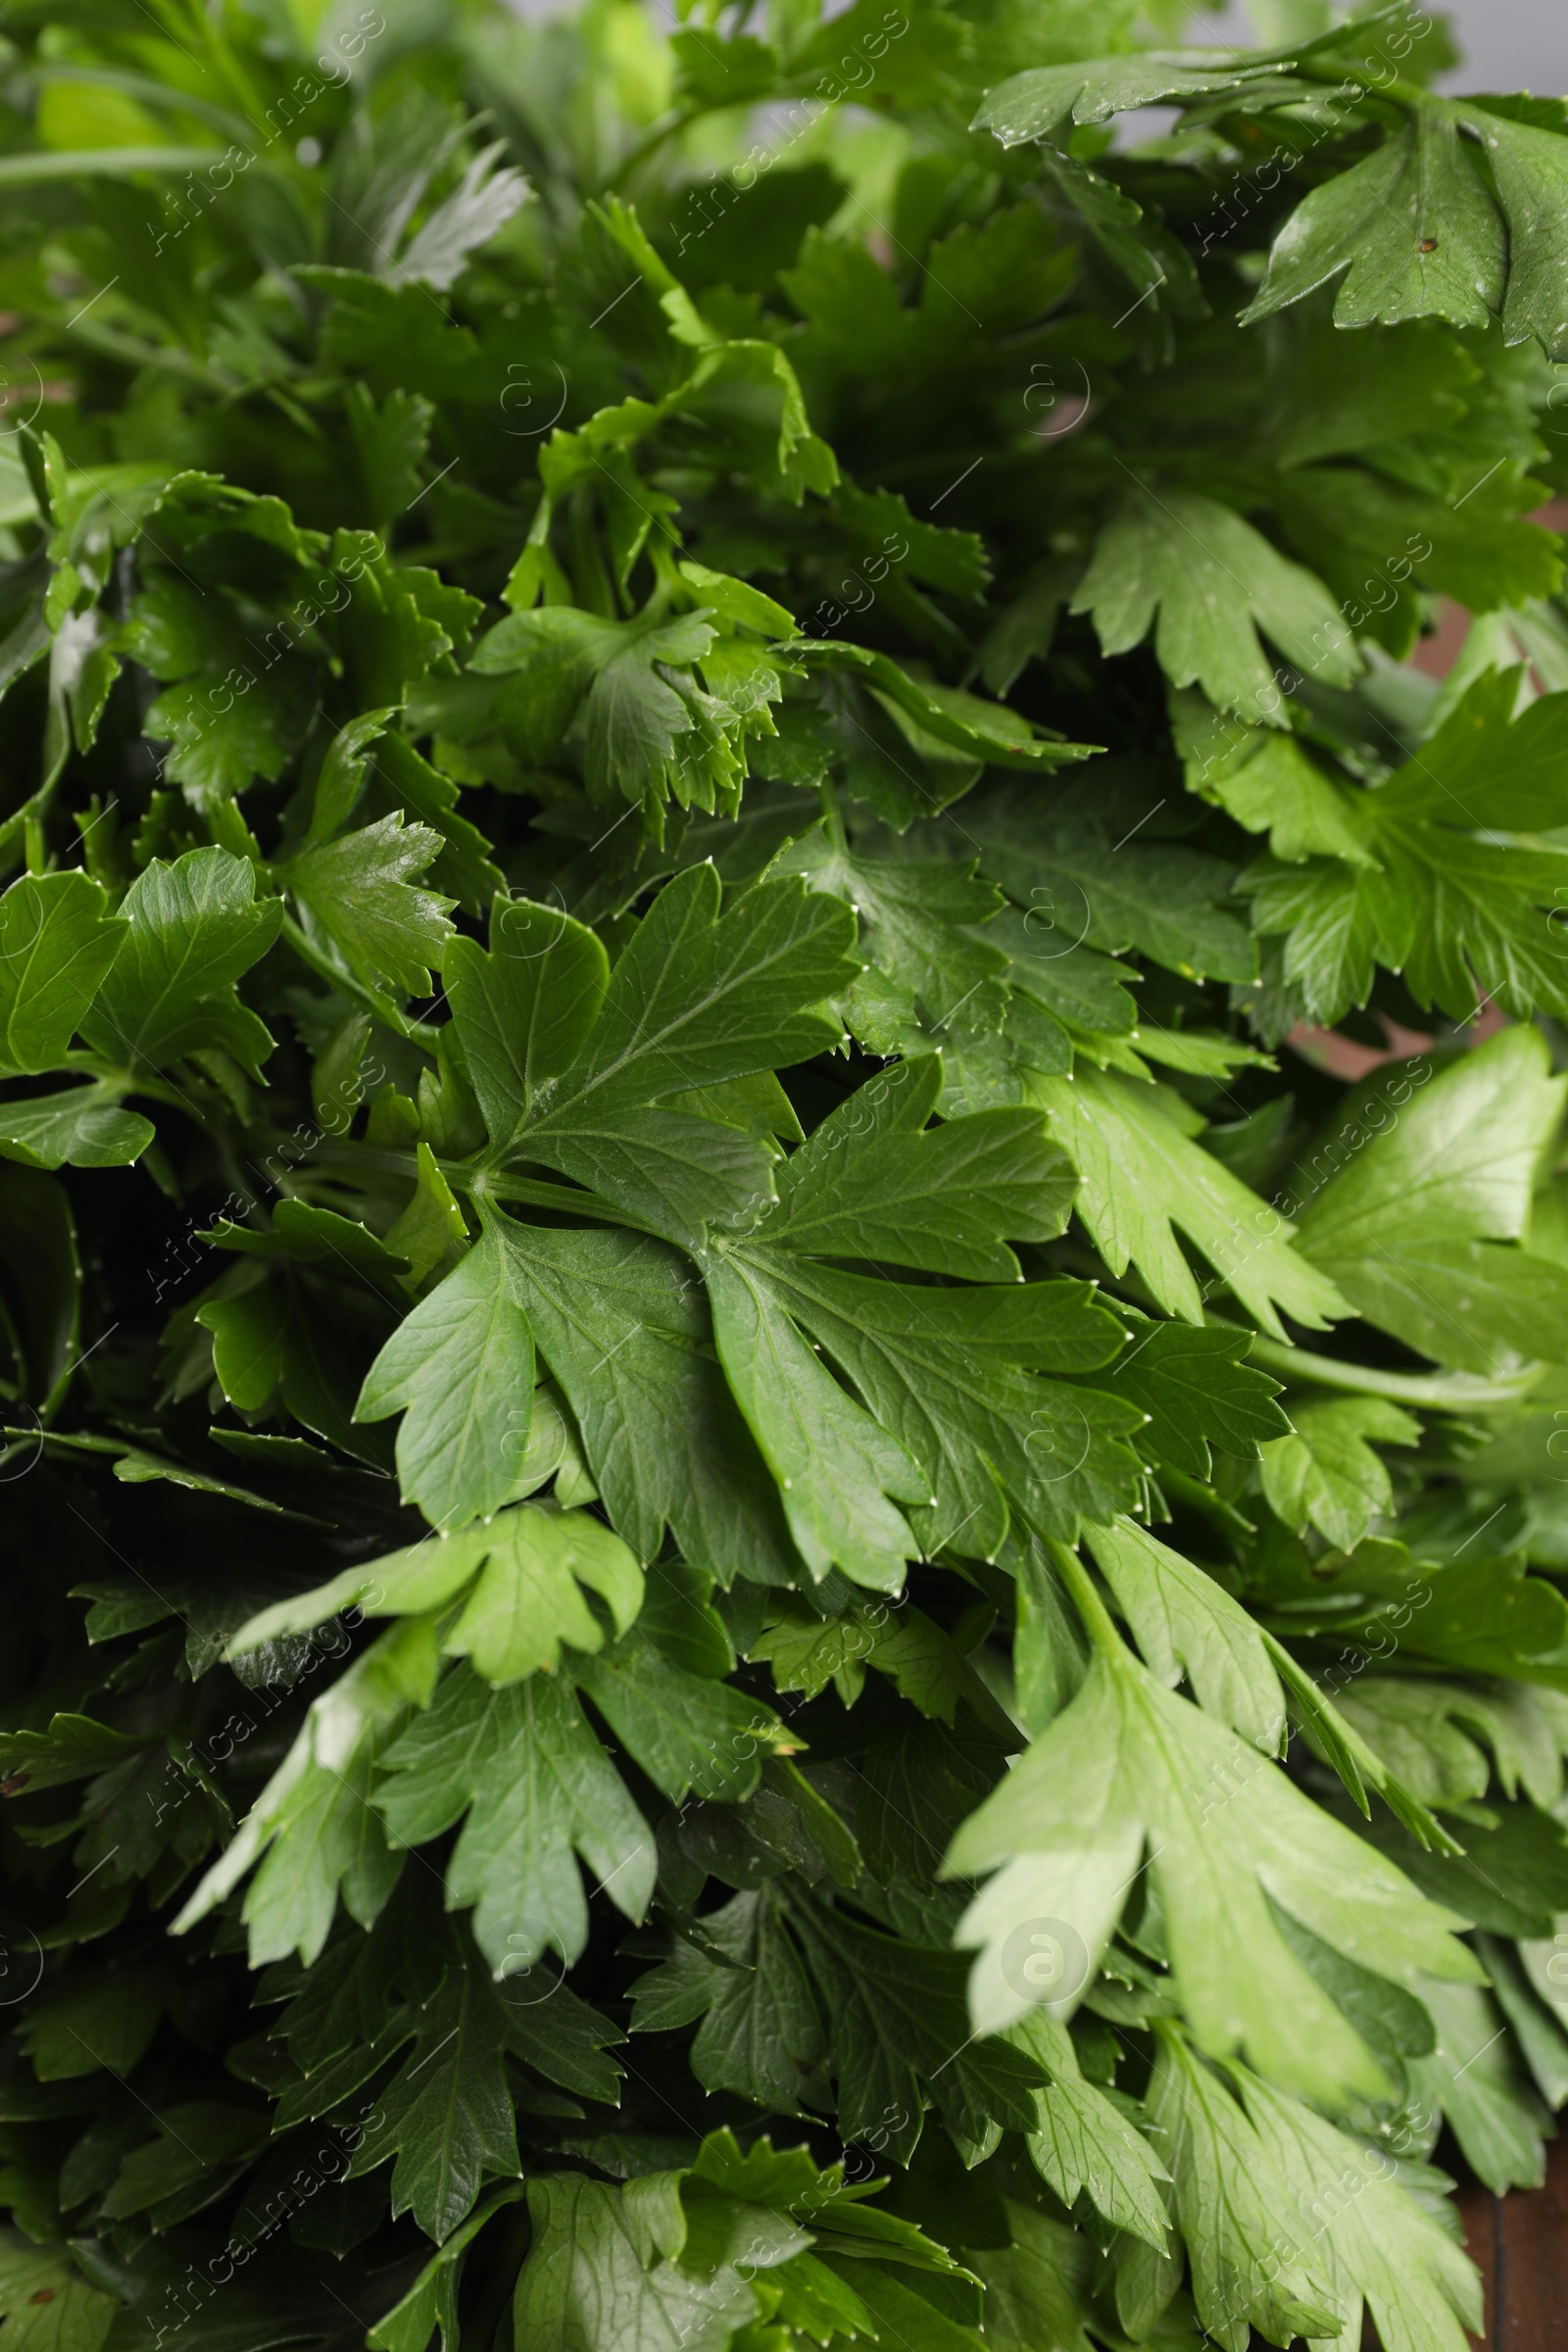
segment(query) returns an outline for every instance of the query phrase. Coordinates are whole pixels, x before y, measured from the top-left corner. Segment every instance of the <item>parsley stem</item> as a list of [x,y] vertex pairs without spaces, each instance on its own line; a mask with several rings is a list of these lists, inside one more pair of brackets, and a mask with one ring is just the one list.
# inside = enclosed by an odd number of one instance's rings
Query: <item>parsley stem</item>
[[1350,1393],[1383,1396],[1413,1406],[1454,1411],[1499,1409],[1521,1401],[1538,1385],[1547,1367],[1535,1363],[1514,1374],[1491,1381],[1464,1374],[1431,1376],[1383,1371],[1335,1359],[1258,1336],[1253,1339],[1249,1359],[1292,1379]]
[[1096,1648],[1111,1663],[1120,1663],[1126,1657],[1126,1647],[1105,1605],[1076,1550],[1057,1539],[1045,1538],[1045,1548],[1066,1586]]

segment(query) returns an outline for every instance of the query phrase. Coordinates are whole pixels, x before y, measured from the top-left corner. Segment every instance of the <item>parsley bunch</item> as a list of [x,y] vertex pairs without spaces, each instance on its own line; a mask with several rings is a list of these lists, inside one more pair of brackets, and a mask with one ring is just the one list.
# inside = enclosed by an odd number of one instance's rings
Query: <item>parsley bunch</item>
[[[0,1514],[5,1536],[1,2352],[845,2352],[1281,2344],[1460,2352],[1481,2301],[1444,2205],[1451,2150],[1495,2188],[1540,2180],[1550,2111],[1568,2099],[1568,610],[1544,503],[1568,485],[1568,122],[1557,100],[1434,95],[1446,37],[1399,0],[1277,52],[1162,49],[1131,0],[704,0],[668,37],[630,0],[529,25],[481,0],[8,0],[0,14]],[[1442,688],[1405,663],[1446,595],[1479,616]]]

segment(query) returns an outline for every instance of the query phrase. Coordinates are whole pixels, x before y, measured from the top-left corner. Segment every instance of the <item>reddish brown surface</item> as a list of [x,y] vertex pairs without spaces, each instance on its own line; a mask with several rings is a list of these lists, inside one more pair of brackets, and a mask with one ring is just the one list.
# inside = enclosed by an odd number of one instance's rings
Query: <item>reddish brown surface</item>
[[1568,2352],[1568,2139],[1560,2139],[1550,2147],[1546,2184],[1538,2191],[1516,2192],[1501,2201],[1474,2188],[1460,2199],[1469,2254],[1482,2274],[1486,2291],[1487,2332],[1479,2341],[1490,2352]]

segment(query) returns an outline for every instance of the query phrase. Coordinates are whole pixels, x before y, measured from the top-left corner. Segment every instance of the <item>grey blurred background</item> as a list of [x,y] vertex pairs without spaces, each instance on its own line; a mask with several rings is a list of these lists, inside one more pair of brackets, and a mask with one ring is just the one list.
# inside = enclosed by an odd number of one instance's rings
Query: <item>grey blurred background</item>
[[[1499,91],[1531,89],[1540,94],[1568,95],[1568,0],[1438,0],[1467,57],[1464,66],[1440,77],[1440,86]],[[1184,42],[1275,40],[1292,36],[1280,24],[1263,32],[1255,28],[1237,0],[1215,9],[1194,8],[1179,37]],[[551,15],[570,0],[508,0],[516,13],[531,19]],[[1264,13],[1291,9],[1292,0],[1263,0]],[[830,0],[828,14],[837,14],[849,0]],[[666,0],[659,13],[674,18]]]
[[[1502,91],[1531,89],[1540,94],[1568,95],[1568,0],[1435,0],[1465,53],[1465,65],[1441,76],[1439,86]],[[1232,0],[1228,7],[1196,12],[1180,37],[1185,41],[1259,38],[1250,26],[1249,14]],[[1262,37],[1292,37],[1279,26]],[[1263,0],[1269,13],[1280,9],[1281,0]]]
[[1448,12],[1468,57],[1463,74],[1444,77],[1447,82],[1468,80],[1471,87],[1499,89],[1532,88],[1539,94],[1568,94],[1568,0],[1449,0]]

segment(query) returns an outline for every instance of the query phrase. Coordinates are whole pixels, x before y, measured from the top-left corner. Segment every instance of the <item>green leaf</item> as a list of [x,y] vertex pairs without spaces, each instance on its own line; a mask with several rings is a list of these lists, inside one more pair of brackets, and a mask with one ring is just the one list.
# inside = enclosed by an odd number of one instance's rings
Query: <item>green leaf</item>
[[1237,52],[1192,50],[1183,55],[1123,56],[1035,69],[1014,74],[987,96],[971,127],[991,130],[1005,146],[1058,135],[1063,146],[1072,123],[1102,123],[1116,114],[1173,99],[1230,92],[1259,78],[1283,74],[1292,55],[1254,56]]
[[654,2259],[656,2248],[639,2227],[629,2192],[571,2173],[532,2180],[527,2192],[534,2238],[516,2284],[513,2318],[517,2339],[540,2352],[727,2352],[735,2333],[760,2308],[756,2291],[729,2263],[722,2263],[708,2277],[692,2275],[670,2259]]
[[[1243,320],[1263,318],[1345,271],[1333,315],[1342,327],[1437,315],[1460,326],[1485,326],[1499,313],[1509,344],[1534,336],[1553,360],[1568,354],[1568,317],[1549,258],[1568,204],[1568,151],[1559,126],[1547,130],[1509,117],[1504,102],[1450,100],[1422,92],[1394,135],[1361,162],[1313,190],[1292,216],[1274,243],[1264,283]],[[1492,184],[1477,167],[1484,152]]]
[[930,1501],[929,1483],[906,1448],[840,1387],[802,1338],[766,1269],[735,1257],[715,1263],[707,1274],[715,1342],[727,1382],[778,1486],[790,1533],[812,1574],[820,1580],[835,1563],[855,1582],[889,1592],[902,1589],[906,1561],[919,1549],[906,1518],[894,1505]]
[[760,1778],[759,1750],[785,1745],[784,1730],[770,1710],[725,1684],[691,1673],[656,1647],[643,1627],[596,1657],[574,1660],[574,1678],[638,1765],[673,1803],[680,1803],[693,1788],[704,1797],[730,1801],[751,1793]]
[[774,2113],[800,2114],[806,2087],[819,2088],[826,2039],[805,1965],[787,1930],[776,1891],[766,1886],[757,1893],[743,1892],[702,1921],[702,1941],[678,1941],[669,1960],[639,1978],[633,1989],[633,2032],[667,2031],[701,2020],[689,2060],[698,2082],[710,2092],[730,2090]]
[[465,1663],[444,1676],[433,1703],[387,1752],[374,1800],[394,1846],[419,1845],[466,1816],[447,1869],[447,1897],[453,1908],[474,1905],[474,1937],[499,1978],[530,1967],[552,1945],[568,1964],[579,1955],[588,1935],[588,1910],[572,1850],[578,1852],[617,1908],[632,1921],[641,1917],[653,1889],[656,1856],[651,1833],[583,1716],[567,1681],[538,1678],[493,1690]]
[[906,2164],[920,2133],[922,2088],[929,2091],[947,2131],[974,2147],[994,2142],[996,2125],[1028,2132],[1034,2124],[1032,2090],[1042,2071],[1035,2061],[1005,2044],[965,2037],[962,1992],[963,1965],[958,1955],[911,1946],[855,1922],[844,1913],[801,1901],[789,1913],[830,2025],[840,2131],[848,2142],[874,2129],[886,2132],[889,2152]]
[[1434,1984],[1422,1993],[1439,2033],[1434,2055],[1408,2062],[1412,2092],[1444,2113],[1473,2173],[1498,2196],[1515,2187],[1534,2188],[1544,2181],[1545,2166],[1544,2132],[1550,2128],[1546,2113],[1523,2075],[1494,2001],[1481,1987]]
[[1260,728],[1248,729],[1237,745],[1234,726],[1193,693],[1174,696],[1177,740],[1185,756],[1189,784],[1219,804],[1250,832],[1268,832],[1273,857],[1290,863],[1314,856],[1331,856],[1364,867],[1376,861],[1347,811],[1343,793],[1295,738]]
[[[611,974],[597,1019],[562,1075],[533,1098],[519,1125],[514,1111],[516,1081],[501,1074],[474,1004],[466,1014],[491,1093],[506,1123],[498,1152],[553,1167],[622,1205],[635,1221],[698,1249],[710,1222],[743,1220],[770,1194],[771,1143],[675,1107],[650,1107],[662,1100],[801,1060],[838,1039],[838,1026],[813,1007],[855,973],[846,953],[854,920],[848,908],[791,882],[762,883],[720,916],[720,881],[711,866],[704,863],[679,876],[661,893]],[[565,934],[553,947],[539,987],[554,991],[562,956],[578,954]],[[582,970],[594,974],[574,1023],[587,1013],[598,983],[591,956]],[[490,1037],[515,1013],[486,1015]]]
[[1387,2156],[1333,2127],[1298,2101],[1289,2100],[1236,2069],[1249,2119],[1272,2166],[1283,2181],[1342,2314],[1342,2338],[1353,2343],[1365,2307],[1384,2344],[1431,2347],[1433,2352],[1463,2352],[1466,2328],[1474,2334],[1482,2328],[1481,2282],[1473,2267],[1411,2187],[1404,2186]]
[[813,888],[849,902],[859,917],[863,950],[876,967],[912,996],[932,1028],[941,1028],[961,1007],[968,1028],[993,1029],[1000,1023],[1006,998],[996,982],[1005,968],[1005,952],[961,926],[983,926],[1002,905],[996,889],[976,879],[973,865],[882,863],[857,858],[832,844],[821,829],[814,828],[781,852],[770,871],[805,876]]
[[598,1649],[605,1630],[577,1588],[585,1584],[607,1603],[617,1635],[625,1632],[643,1603],[644,1578],[638,1563],[622,1543],[587,1513],[532,1503],[447,1538],[431,1540],[348,1570],[325,1585],[272,1605],[245,1622],[227,1642],[227,1655],[236,1658],[294,1633],[309,1631],[351,1608],[369,1616],[423,1614],[465,1595],[465,1606],[442,1640],[445,1653],[472,1658],[479,1674],[497,1687],[559,1666],[563,1640],[584,1652]]
[[[665,798],[733,815],[742,769],[732,740],[740,731],[699,684],[699,668],[715,642],[706,612],[672,617],[652,606],[636,617],[621,622],[560,607],[514,612],[496,626],[477,648],[471,666],[481,674],[516,676],[523,690],[551,697],[562,728],[580,703],[584,735],[585,777],[590,797],[601,806],[624,799],[655,811]],[[697,750],[677,750],[678,739],[696,734]]]
[[1503,224],[1459,134],[1462,115],[1449,101],[1421,99],[1391,138],[1357,165],[1315,189],[1294,213],[1272,247],[1264,285],[1244,316],[1249,321],[1264,318],[1348,269],[1334,304],[1336,324],[1353,326],[1437,315],[1462,326],[1484,326],[1500,308],[1505,271]]
[[427,1706],[439,1665],[432,1626],[418,1618],[389,1630],[313,1702],[300,1733],[220,1859],[209,1870],[173,1924],[180,1934],[204,1918],[260,1862],[243,1905],[253,1968],[297,1949],[308,1965],[320,1953],[330,1931],[340,1888],[347,1909],[365,1926],[373,1921],[396,1883],[401,1861],[390,1853],[369,1800],[374,1766],[414,1709]]
[[1549,1810],[1560,1798],[1563,1782],[1562,1756],[1568,1734],[1568,1702],[1560,1692],[1502,1683],[1481,1688],[1418,1677],[1386,1677],[1368,1673],[1341,1694],[1338,1705],[1419,1799],[1429,1805],[1459,1805],[1485,1796],[1494,1767],[1481,1743],[1491,1747],[1502,1793],[1511,1798],[1521,1788],[1539,1807]]
[[1394,1404],[1377,1397],[1346,1397],[1296,1407],[1293,1434],[1265,1445],[1260,1457],[1264,1495],[1279,1518],[1298,1533],[1312,1524],[1334,1546],[1352,1551],[1376,1519],[1393,1511],[1393,1491],[1388,1471],[1368,1441],[1408,1446],[1420,1443],[1420,1424]]
[[1069,2031],[1046,2010],[1036,2006],[1009,2030],[1010,2037],[1046,2067],[1051,2082],[1036,2093],[1038,2125],[1027,2140],[1032,2163],[1058,2198],[1070,2210],[1082,2190],[1106,2221],[1165,2252],[1169,2233],[1168,2220],[1155,2183],[1170,2178],[1150,2142],[1112,2100],[1082,2075]]
[[[1061,1231],[1068,1212],[1074,1181],[1064,1157],[1049,1144],[1038,1112],[996,1109],[930,1129],[925,1125],[942,1088],[942,1068],[930,1057],[919,1063],[902,1063],[857,1092],[792,1156],[778,1181],[778,1205],[768,1211],[764,1231],[769,1245],[820,1256],[867,1259],[987,1281],[1017,1279],[1018,1263],[1005,1239],[1045,1243]],[[1100,1346],[1114,1345],[1108,1321],[1095,1314]]]
[[12,2352],[99,2352],[117,2309],[112,2297],[88,2284],[74,2268],[65,2247],[31,2245],[18,2230],[7,2229],[0,2236],[0,2315],[5,2316]]
[[349,971],[370,988],[390,986],[400,995],[421,997],[431,994],[430,966],[439,967],[452,927],[446,916],[452,901],[416,886],[410,877],[423,872],[441,848],[441,837],[425,824],[406,825],[401,810],[354,833],[306,849],[293,858],[280,876],[314,928],[338,952]]
[[1031,2352],[1044,2341],[1065,2352],[1090,2352],[1091,2340],[1084,2331],[1084,2309],[1091,2282],[1088,2240],[1074,2229],[1009,2200],[1005,2209],[1012,2238],[1010,2247],[975,2254],[972,2259],[986,2288],[985,2327],[987,2340],[995,2340],[1003,2352]]
[[982,2031],[1012,2023],[1039,1995],[1018,1968],[1016,1936],[1033,1921],[1070,1930],[1074,1965],[1052,2008],[1070,2009],[1119,1918],[1146,1850],[1164,1913],[1176,1985],[1199,2046],[1217,2057],[1243,2047],[1255,2069],[1284,2087],[1332,2102],[1356,2088],[1376,2098],[1386,2078],[1364,2043],[1286,1945],[1270,1912],[1270,1899],[1338,1951],[1376,1951],[1382,1971],[1408,1982],[1416,1971],[1468,1979],[1474,1964],[1447,1932],[1455,1915],[1429,1904],[1398,1872],[1300,1793],[1280,1770],[1119,1651],[1098,1654],[1081,1690],[957,1836],[945,1867],[968,1875],[1001,1868],[966,1913],[961,1939],[985,1947],[971,1983],[971,2010]]
[[215,1048],[229,1054],[256,1075],[273,1041],[258,1015],[238,1000],[235,984],[275,940],[283,915],[278,901],[255,901],[255,874],[250,862],[217,847],[190,851],[171,864],[152,858],[121,903],[129,930],[80,1027],[88,1044],[133,1070],[166,1067],[186,1053]]
[[1298,2217],[1271,2150],[1235,2100],[1174,2029],[1161,2029],[1148,2101],[1172,2172],[1176,2212],[1192,2262],[1192,2284],[1199,2320],[1229,2352],[1246,2352],[1252,2325],[1279,2342],[1299,2335],[1320,2338],[1338,2335],[1342,2320],[1325,2256]]
[[477,1673],[496,1686],[520,1680],[539,1669],[556,1670],[564,1640],[583,1653],[599,1650],[605,1632],[578,1588],[584,1584],[601,1596],[611,1612],[616,1635],[623,1635],[643,1604],[643,1574],[625,1544],[588,1514],[526,1505],[496,1520],[487,1532],[487,1559],[476,1586],[442,1645],[449,1653],[471,1658]]
[[1298,666],[1333,685],[1349,685],[1360,664],[1334,600],[1316,575],[1288,561],[1236,512],[1195,492],[1169,489],[1131,495],[1102,530],[1070,610],[1092,614],[1104,653],[1119,654],[1142,642],[1158,613],[1154,650],[1164,671],[1178,689],[1198,682],[1211,703],[1260,723],[1279,725],[1280,692],[1257,638],[1259,628]]
[[[786,1311],[820,1342],[864,1398],[881,1431],[890,1432],[930,1483],[888,1491],[926,1507],[910,1520],[928,1552],[952,1544],[973,1557],[994,1557],[1014,1516],[1045,1533],[1070,1537],[1085,1518],[1104,1519],[1132,1506],[1137,1491],[1138,1459],[1125,1441],[1139,1426],[1138,1409],[1099,1390],[1036,1375],[1035,1367],[1073,1369],[1107,1344],[1095,1304],[1050,1284],[939,1291],[850,1274],[779,1252],[733,1254],[730,1278],[767,1286],[776,1330]],[[754,1409],[777,1414],[778,1398],[759,1389]],[[828,1380],[814,1356],[806,1357],[805,1380]],[[723,1315],[716,1315],[721,1357],[740,1391],[725,1348]]]
[[507,2008],[476,1971],[450,1971],[429,2006],[409,2016],[396,2037],[413,2043],[399,2070],[377,2094],[374,2113],[356,2148],[349,2172],[358,2179],[395,2156],[391,2201],[393,2216],[410,2211],[425,2234],[440,2243],[467,2216],[487,2177],[520,2172],[504,2060],[508,2032]]
[[121,1108],[118,1088],[108,1083],[93,1083],[30,1101],[11,1101],[0,1105],[0,1155],[35,1168],[54,1169],[66,1164],[87,1167],[122,1166],[134,1162],[155,1139],[154,1124],[140,1113]]
[[56,1985],[30,2009],[23,2025],[23,2043],[40,2082],[76,2079],[106,2068],[119,2075],[136,2068],[151,2041],[169,2002],[171,1982],[164,1968],[143,1966],[111,1970]]
[[[1232,870],[1215,858],[1167,843],[1118,838],[1126,832],[1084,805],[1084,795],[1052,803],[1004,789],[965,808],[965,831],[981,844],[986,869],[1027,912],[1006,931],[1004,917],[987,928],[1014,956],[1010,982],[1048,1004],[1062,1018],[1090,1030],[1123,1034],[1132,1028],[1118,983],[1132,976],[1084,950],[1140,950],[1182,975],[1247,981],[1255,971],[1255,948],[1237,916],[1217,904],[1231,891]],[[1152,802],[1128,819],[1134,827],[1156,811]]]
[[533,1342],[516,1274],[497,1223],[492,1220],[458,1268],[408,1315],[373,1362],[360,1394],[355,1417],[371,1422],[404,1411],[396,1448],[404,1499],[417,1503],[432,1525],[448,1533],[502,1506],[510,1497],[524,1459],[535,1380]]
[[1107,1265],[1117,1277],[1134,1261],[1165,1310],[1197,1325],[1202,1321],[1204,1296],[1174,1236],[1176,1226],[1189,1236],[1265,1333],[1285,1337],[1277,1309],[1313,1329],[1348,1311],[1329,1265],[1309,1258],[1285,1219],[1190,1139],[1186,1105],[1155,1087],[1141,1085],[1114,1072],[1084,1072],[1071,1083],[1050,1078],[1032,1078],[1029,1092],[1046,1111],[1053,1136],[1080,1171],[1081,1187],[1076,1207]]
[[378,2352],[425,2352],[438,2328],[443,2352],[458,2342],[457,2297],[461,2259],[468,2244],[500,2208],[525,2194],[521,2182],[493,2191],[446,2240],[413,2284],[368,2331],[367,2342]]
[[487,956],[470,940],[455,937],[445,954],[443,979],[472,1082],[495,1147],[508,1148],[539,1091],[570,1066],[598,1018],[609,977],[609,961],[596,935],[557,909],[523,901],[496,901],[491,914],[491,951]]
[[1461,1058],[1417,1096],[1309,1200],[1298,1228],[1300,1252],[1340,1287],[1356,1310],[1429,1356],[1475,1371],[1494,1371],[1501,1348],[1547,1355],[1559,1352],[1568,1292],[1559,1297],[1559,1269],[1501,1244],[1523,1234],[1537,1165],[1561,1117],[1564,1081],[1550,1076],[1545,1040],[1529,1028],[1509,1028]]
[[1088,1529],[1087,1544],[1132,1628],[1150,1670],[1170,1685],[1184,1672],[1200,1704],[1268,1754],[1280,1753],[1285,1730],[1285,1704],[1262,1639],[1250,1615],[1210,1577],[1128,1519],[1120,1518],[1110,1526]]
[[797,1558],[763,1463],[712,1353],[712,1328],[701,1283],[682,1259],[663,1243],[625,1233],[526,1230],[508,1221],[499,1226],[540,1351],[567,1397],[611,1523],[642,1560],[657,1558],[667,1524],[691,1564],[727,1586],[738,1573],[763,1585],[790,1581]]
[[1202,1479],[1210,1475],[1210,1446],[1236,1457],[1255,1458],[1263,1445],[1288,1431],[1287,1417],[1275,1401],[1280,1386],[1260,1369],[1243,1361],[1250,1345],[1247,1335],[1218,1328],[1143,1319],[1120,1301],[1117,1311],[1134,1323],[1129,1349],[1097,1380],[1141,1407],[1150,1417],[1139,1441],[1142,1448],[1180,1471]]
[[801,1060],[836,1042],[839,1031],[814,1007],[853,977],[851,910],[791,881],[760,884],[720,915],[720,879],[706,863],[679,875],[662,891],[611,975],[599,1020],[564,1073],[549,1109],[529,1126],[530,1146],[564,1130],[589,1103],[597,1110],[636,1104]]
[[126,937],[126,924],[109,913],[103,887],[78,871],[25,876],[13,883],[0,900],[0,1068],[6,1073],[43,1071],[61,1060]]
[[465,271],[468,254],[487,243],[529,197],[529,185],[520,171],[498,167],[498,158],[506,152],[505,142],[499,140],[469,160],[459,186],[429,214],[397,260],[383,273],[394,286],[415,281],[445,291]]

